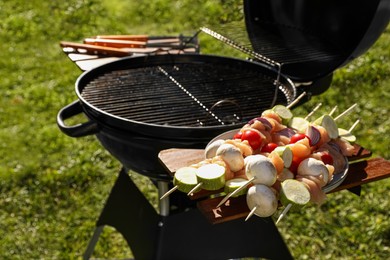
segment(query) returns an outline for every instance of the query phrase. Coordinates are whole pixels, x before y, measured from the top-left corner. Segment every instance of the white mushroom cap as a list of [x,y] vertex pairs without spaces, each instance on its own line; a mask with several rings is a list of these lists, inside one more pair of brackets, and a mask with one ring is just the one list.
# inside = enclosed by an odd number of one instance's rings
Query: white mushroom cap
[[277,172],[276,168],[270,159],[262,155],[252,155],[245,158],[245,171],[248,178],[256,177],[253,181],[254,184],[263,184],[268,186],[272,186],[276,182],[277,176]]
[[240,170],[244,167],[244,159],[242,154],[241,153],[240,149],[235,146],[231,144],[225,144],[227,143],[223,144],[218,148],[216,152],[216,156],[220,156],[229,167],[232,172],[236,172]]
[[298,174],[304,176],[314,176],[318,177],[322,176],[323,179],[325,183],[328,183],[329,179],[329,173],[328,169],[322,161],[314,158],[308,158],[304,160],[299,164],[297,171]]
[[215,157],[216,155],[217,150],[225,141],[221,139],[220,139],[218,140],[217,140],[208,145],[205,150],[205,158],[207,159]]
[[268,217],[272,215],[276,212],[278,205],[278,200],[273,190],[269,187],[265,185],[261,184],[256,184],[248,189],[246,200],[247,200],[247,205],[251,211],[256,206],[255,215],[262,217]]

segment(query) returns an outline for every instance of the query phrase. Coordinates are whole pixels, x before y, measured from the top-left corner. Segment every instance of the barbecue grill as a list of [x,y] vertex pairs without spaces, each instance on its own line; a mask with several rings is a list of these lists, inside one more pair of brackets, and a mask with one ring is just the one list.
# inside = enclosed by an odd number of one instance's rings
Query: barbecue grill
[[[72,137],[95,135],[104,147],[123,164],[120,177],[129,169],[151,178],[157,185],[161,194],[167,191],[171,178],[160,164],[157,157],[160,150],[171,148],[203,148],[214,137],[226,131],[240,127],[263,111],[277,104],[290,104],[298,94],[306,91],[308,95],[321,93],[329,87],[333,72],[363,53],[372,45],[389,23],[390,1],[385,0],[371,1],[300,1],[287,4],[283,1],[244,0],[245,22],[253,51],[208,28],[201,28],[200,32],[206,33],[225,43],[250,55],[250,59],[246,60],[209,55],[191,54],[127,57],[98,67],[82,74],[76,82],[76,92],[78,100],[60,110],[57,119],[60,130]],[[165,228],[175,229],[168,217],[171,212],[170,205],[179,195],[174,194],[169,200],[163,200],[160,205],[160,215],[165,217],[163,221],[152,214],[148,206],[130,206],[129,212],[143,208],[152,223],[169,224]],[[151,250],[159,246],[160,258],[167,254],[156,241],[155,236],[143,239],[124,234],[128,242],[148,244]],[[88,117],[87,121],[70,127],[64,120],[82,113]],[[202,229],[203,222],[198,220],[198,215],[186,215],[175,220],[179,223],[192,220]],[[116,222],[104,210],[97,226]],[[156,256],[146,250],[132,249],[142,258]],[[99,235],[100,229],[95,232],[86,256],[89,256]],[[232,257],[244,256],[245,248],[231,253]],[[135,197],[142,198],[135,190],[126,195],[130,199]],[[152,233],[161,232],[149,227],[149,222],[142,227]],[[231,228],[245,231],[241,224],[235,223]],[[182,207],[183,211],[194,204],[188,201]],[[203,257],[202,253],[194,253],[192,257]],[[276,236],[274,241],[280,241],[280,237]],[[246,248],[249,253],[257,253]],[[257,224],[251,224],[255,230]],[[150,246],[148,239],[153,241]],[[119,224],[118,230],[123,229]]]

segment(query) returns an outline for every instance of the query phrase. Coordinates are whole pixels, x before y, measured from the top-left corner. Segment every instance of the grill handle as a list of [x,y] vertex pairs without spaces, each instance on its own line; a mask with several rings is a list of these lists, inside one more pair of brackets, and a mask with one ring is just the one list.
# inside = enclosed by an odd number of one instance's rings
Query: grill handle
[[71,126],[66,125],[64,121],[70,118],[79,114],[83,113],[83,109],[79,100],[77,100],[64,107],[58,112],[57,117],[57,124],[62,132],[69,136],[74,137],[81,137],[95,134],[100,131],[99,127],[97,123],[93,121],[89,121]]

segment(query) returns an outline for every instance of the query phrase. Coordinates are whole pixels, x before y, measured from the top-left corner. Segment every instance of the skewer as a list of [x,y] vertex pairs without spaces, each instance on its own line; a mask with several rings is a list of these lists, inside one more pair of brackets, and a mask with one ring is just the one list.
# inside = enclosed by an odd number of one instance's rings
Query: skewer
[[160,201],[161,200],[165,198],[175,191],[176,189],[177,191],[178,187],[177,185],[175,186],[169,190],[164,194],[160,197]]
[[203,185],[203,183],[201,182],[199,183],[192,189],[187,193],[188,196],[192,196],[195,191]]
[[342,113],[335,118],[334,117],[334,121],[335,121],[346,115],[352,111],[357,105],[357,103],[356,103],[350,107]]
[[349,132],[351,133],[353,130],[357,125],[360,121],[359,119],[355,121],[355,122],[348,131]]
[[294,101],[290,103],[287,107],[289,109],[298,103],[300,100],[301,99],[306,95],[306,92],[302,92],[304,93],[301,93],[301,95],[297,97]]
[[334,106],[332,110],[330,111],[329,116],[332,116],[335,111],[337,110],[338,106],[336,106],[338,105]]
[[276,226],[280,221],[284,216],[285,216],[292,206],[291,202],[290,204],[287,205],[281,213],[278,218],[276,222]]
[[216,208],[217,208],[224,204],[228,199],[236,194],[249,185],[255,178],[256,177],[253,177],[250,179],[241,186],[223,198],[217,206]]
[[250,212],[247,216],[245,220],[246,221],[251,217],[252,217],[255,212],[257,208],[257,206],[255,206]]
[[322,105],[322,103],[320,103],[307,115],[304,119],[306,120],[316,112]]

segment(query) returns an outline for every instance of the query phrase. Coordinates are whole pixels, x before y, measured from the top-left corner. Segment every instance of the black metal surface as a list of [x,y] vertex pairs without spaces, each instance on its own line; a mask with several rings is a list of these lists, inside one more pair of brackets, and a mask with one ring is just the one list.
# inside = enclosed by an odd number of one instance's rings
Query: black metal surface
[[282,72],[294,81],[301,82],[319,79],[331,73],[365,52],[372,45],[385,29],[389,22],[390,16],[390,1],[386,0],[357,0],[339,1],[335,0],[325,1],[313,1],[309,0],[288,2],[281,0],[244,0],[246,26],[251,43],[255,51],[273,60],[284,64]]
[[161,138],[158,134],[153,137],[130,131],[123,131],[111,128],[108,126],[103,126],[101,131],[96,136],[100,142],[114,157],[120,161],[123,166],[145,176],[147,176],[155,180],[166,180],[170,181],[172,178],[158,160],[158,155],[160,151],[172,148],[186,148],[203,149],[207,144],[209,140],[208,138],[204,139],[195,138],[186,140]]
[[[125,119],[151,124],[171,126],[185,126],[190,127],[219,125],[223,124],[240,123],[258,115],[260,109],[268,108],[273,99],[275,85],[273,83],[274,79],[266,75],[252,71],[237,71],[233,68],[226,67],[222,64],[218,65],[204,64],[184,64],[175,66],[160,66],[109,72],[91,82],[83,88],[81,95],[89,104],[112,115]],[[219,114],[211,108],[219,101],[225,102],[226,109]],[[239,114],[245,114],[245,118],[239,118]],[[236,102],[236,107],[231,103]],[[225,106],[221,102],[220,107]]]
[[[66,134],[73,137],[95,134],[103,146],[127,168],[154,179],[171,180],[170,176],[158,161],[158,153],[162,150],[172,148],[204,148],[212,138],[230,129],[238,128],[254,117],[258,116],[262,110],[272,107],[276,86],[278,86],[276,103],[286,104],[292,101],[296,95],[293,83],[281,75],[279,85],[273,85],[278,73],[270,68],[252,62],[212,56],[198,55],[166,55],[124,59],[104,65],[83,74],[76,82],[76,91],[80,100],[62,108],[57,117],[58,126]],[[64,120],[82,113],[86,114],[88,118],[87,122],[71,126],[66,125]],[[223,125],[218,119],[223,119]]]
[[254,217],[246,221],[239,219],[215,225],[210,224],[197,208],[190,208],[184,211],[164,217],[157,214],[127,174],[125,169],[122,169],[97,223],[97,227],[108,225],[116,228],[123,236],[130,247],[135,258],[144,260],[153,259],[157,260],[186,259],[191,260],[208,259],[213,260],[249,257],[260,257],[266,259],[293,259],[282,237],[271,218],[260,218]]
[[275,90],[277,89],[276,104],[289,104],[296,96],[294,84],[281,74],[279,86],[274,84],[278,74],[275,70],[260,64],[236,59],[202,55],[165,55],[136,58],[128,58],[108,64],[83,74],[76,83],[76,91],[83,105],[85,111],[92,119],[122,130],[136,132],[146,135],[178,139],[211,138],[224,131],[241,126],[249,120],[273,105]]

